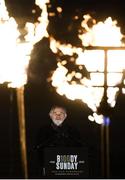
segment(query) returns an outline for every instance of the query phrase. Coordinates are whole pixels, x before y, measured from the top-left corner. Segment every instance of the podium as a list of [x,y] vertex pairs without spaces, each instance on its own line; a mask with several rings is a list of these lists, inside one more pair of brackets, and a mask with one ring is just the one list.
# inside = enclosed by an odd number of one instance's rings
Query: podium
[[43,165],[44,163],[43,170],[43,174],[45,178],[56,178],[60,179],[67,178],[88,178],[89,173],[88,166],[88,153],[87,148],[77,147],[64,147],[66,148],[58,147],[47,147],[49,148],[44,148],[43,153]]

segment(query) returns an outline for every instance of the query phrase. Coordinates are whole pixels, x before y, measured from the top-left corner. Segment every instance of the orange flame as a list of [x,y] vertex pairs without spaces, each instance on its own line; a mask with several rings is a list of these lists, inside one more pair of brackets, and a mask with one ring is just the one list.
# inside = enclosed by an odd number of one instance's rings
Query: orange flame
[[[18,25],[13,17],[9,17],[5,4],[4,0],[0,0],[0,40],[1,38],[0,45],[1,52],[0,55],[0,83],[8,82],[8,86],[11,87],[20,87],[26,83],[27,81],[27,68],[29,63],[30,57],[31,52],[35,43],[42,39],[44,36],[48,38],[48,32],[47,34],[46,28],[48,24],[48,17],[46,7],[47,0],[41,1],[36,0],[36,3],[42,10],[41,16],[39,18],[39,23],[35,24],[29,23],[27,22],[25,27],[27,31],[27,35],[25,37],[25,42],[21,42],[19,38],[20,34],[18,29]],[[9,34],[8,32],[9,29]]]
[[[96,23],[96,21],[89,16],[91,15],[84,15],[84,21],[81,22],[81,26],[86,32],[82,34],[78,34],[78,37],[82,40],[83,48],[74,47],[70,44],[62,44],[54,39],[52,37],[50,46],[53,52],[57,55],[60,50],[64,55],[68,55],[72,56],[75,52],[78,56],[76,60],[75,59],[76,66],[80,65],[84,65],[90,74],[90,79],[86,79],[86,77],[81,78],[80,83],[72,81],[72,75],[68,73],[68,69],[63,66],[63,62],[58,63],[58,67],[53,74],[52,79],[52,84],[60,95],[64,95],[68,98],[72,100],[79,99],[85,103],[95,112],[97,111],[97,107],[99,107],[102,98],[104,93],[104,68],[105,64],[104,59],[104,50],[87,50],[86,47],[89,46],[104,46],[121,47],[125,45],[122,42],[123,35],[122,35],[119,27],[117,27],[117,21],[112,21],[111,17],[107,18],[104,22],[100,22]],[[125,55],[125,51],[119,50],[114,51],[112,50],[108,50],[108,59],[107,72],[108,70],[107,79],[107,86],[108,86],[107,90],[108,102],[112,108],[114,107],[116,94],[119,90],[118,87],[114,87],[121,82],[123,69],[125,69],[125,60],[124,62]],[[102,117],[94,113],[93,118],[97,120],[99,124],[102,123]],[[90,19],[92,20],[93,24],[91,28],[87,25]],[[76,75],[79,72],[75,72]]]
[[[85,21],[84,19],[81,23],[81,27],[85,29],[86,31],[86,33],[80,35],[80,34],[78,35],[79,37],[82,41],[83,46],[90,46],[88,45],[95,46],[121,46],[122,44],[121,39],[122,41],[123,35],[121,34],[120,27],[117,26],[117,21],[112,21],[112,19],[113,18],[109,17],[103,22],[98,22],[97,24],[95,19],[94,19],[89,15],[84,15]],[[91,28],[88,26],[88,22],[91,20],[93,22],[93,26]]]

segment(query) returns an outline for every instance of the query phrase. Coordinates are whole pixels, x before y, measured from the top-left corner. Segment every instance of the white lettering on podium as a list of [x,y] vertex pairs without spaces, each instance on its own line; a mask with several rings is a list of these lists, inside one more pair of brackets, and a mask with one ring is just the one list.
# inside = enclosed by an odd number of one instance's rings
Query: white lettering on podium
[[77,157],[77,155],[57,155],[56,169],[59,170],[59,169],[62,170],[77,170],[78,166]]

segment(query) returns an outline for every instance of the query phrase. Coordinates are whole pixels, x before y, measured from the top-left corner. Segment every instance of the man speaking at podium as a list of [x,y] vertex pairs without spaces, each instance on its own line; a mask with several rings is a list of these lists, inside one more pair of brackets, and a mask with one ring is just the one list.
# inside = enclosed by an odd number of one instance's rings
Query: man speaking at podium
[[[38,134],[37,141],[37,143],[35,147],[35,150],[37,153],[38,160],[40,164],[40,176],[45,178],[46,174],[44,167],[44,161],[45,163],[44,156],[44,149],[46,148],[50,149],[49,148],[57,147],[55,148],[62,148],[62,149],[66,147],[66,148],[75,147],[79,148],[82,147],[87,147],[85,143],[83,143],[77,130],[70,126],[67,122],[67,114],[66,110],[63,106],[57,105],[56,105],[52,107],[49,113],[50,121],[50,123],[44,127],[41,128]],[[47,155],[50,156],[50,154]],[[75,158],[75,155],[74,156]],[[65,157],[66,159],[66,156]]]
[[68,147],[74,146],[78,147],[82,145],[80,139],[79,133],[68,124],[66,119],[67,117],[67,113],[65,108],[61,106],[57,106],[57,105],[52,107],[49,113],[50,118],[51,120],[49,125],[48,123],[48,126],[41,128],[41,129],[38,136],[38,143],[37,148],[44,147],[61,147],[59,146],[65,147],[70,146]]

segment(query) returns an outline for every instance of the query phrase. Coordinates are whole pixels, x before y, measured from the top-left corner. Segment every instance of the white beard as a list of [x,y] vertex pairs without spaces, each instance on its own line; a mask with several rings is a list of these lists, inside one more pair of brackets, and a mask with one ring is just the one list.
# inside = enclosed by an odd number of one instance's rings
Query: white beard
[[63,122],[63,120],[53,120],[53,122],[55,125],[60,126]]

